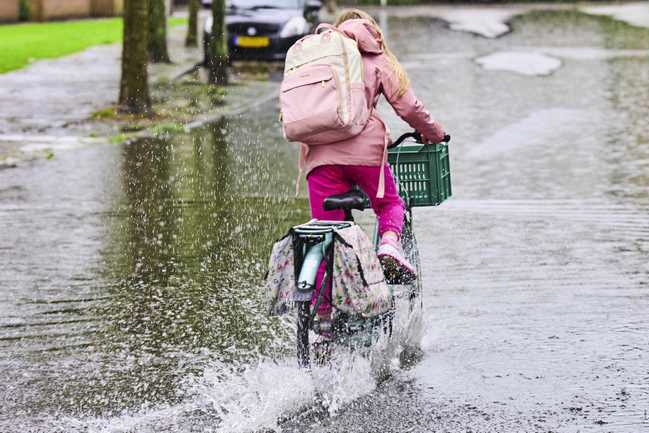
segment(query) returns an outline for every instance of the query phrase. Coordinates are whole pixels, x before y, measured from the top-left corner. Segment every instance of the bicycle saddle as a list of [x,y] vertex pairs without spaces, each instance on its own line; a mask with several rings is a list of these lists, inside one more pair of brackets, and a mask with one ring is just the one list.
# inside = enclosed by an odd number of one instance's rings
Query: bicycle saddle
[[364,192],[357,188],[351,190],[344,193],[330,196],[324,199],[323,206],[324,210],[329,211],[338,209],[349,210],[355,209],[358,210],[363,210],[366,208],[367,198]]

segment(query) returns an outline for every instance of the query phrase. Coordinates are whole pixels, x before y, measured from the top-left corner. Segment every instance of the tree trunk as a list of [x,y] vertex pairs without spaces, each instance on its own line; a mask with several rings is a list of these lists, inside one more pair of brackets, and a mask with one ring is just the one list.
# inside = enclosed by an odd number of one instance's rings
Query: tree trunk
[[227,85],[228,81],[228,72],[227,68],[228,64],[227,37],[225,23],[225,0],[212,0],[213,26],[209,43],[209,54],[208,58],[209,80],[210,84]]
[[170,60],[167,47],[167,6],[165,0],[149,0],[149,17],[148,21],[149,29],[148,52],[150,61],[154,63],[170,63]]
[[189,0],[189,11],[188,30],[185,42],[186,47],[196,47],[198,44],[198,14],[200,6],[200,0]]
[[142,24],[147,22],[148,10],[148,0],[125,0],[124,14],[122,62],[122,73],[121,78],[118,110],[123,113],[140,114],[148,114],[151,110],[151,103],[148,86],[147,57],[148,28]]
[[326,0],[325,3],[326,10],[331,14],[333,14],[336,12],[337,8],[337,4],[336,0]]

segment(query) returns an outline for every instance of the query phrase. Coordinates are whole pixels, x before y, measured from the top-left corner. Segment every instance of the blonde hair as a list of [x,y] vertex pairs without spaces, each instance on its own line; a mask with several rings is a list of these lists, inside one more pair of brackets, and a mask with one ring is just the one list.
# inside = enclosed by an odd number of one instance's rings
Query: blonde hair
[[365,12],[359,9],[345,9],[340,13],[335,22],[336,27],[340,26],[343,22],[353,19],[363,19],[369,21],[372,26],[379,35],[381,40],[382,49],[392,67],[394,72],[398,78],[399,83],[398,96],[402,96],[408,89],[410,85],[410,81],[405,70],[387,45],[382,31],[372,16]]

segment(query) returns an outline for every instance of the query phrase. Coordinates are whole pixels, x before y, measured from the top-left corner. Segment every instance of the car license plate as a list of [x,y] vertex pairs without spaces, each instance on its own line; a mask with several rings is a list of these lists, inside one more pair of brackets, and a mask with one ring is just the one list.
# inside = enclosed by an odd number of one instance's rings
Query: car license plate
[[235,45],[239,47],[246,48],[264,48],[270,46],[270,41],[268,37],[262,37],[236,36],[235,39]]

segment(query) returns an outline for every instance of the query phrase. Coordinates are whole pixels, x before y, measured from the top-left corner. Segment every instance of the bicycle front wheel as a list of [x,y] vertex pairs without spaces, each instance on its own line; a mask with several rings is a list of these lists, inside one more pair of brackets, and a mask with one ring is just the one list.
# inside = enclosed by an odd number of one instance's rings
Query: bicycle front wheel
[[407,219],[402,232],[402,246],[404,253],[409,261],[415,269],[417,275],[416,279],[404,286],[404,296],[407,300],[408,304],[403,307],[408,310],[403,312],[404,316],[400,324],[401,329],[400,338],[400,342],[402,349],[399,357],[402,368],[407,368],[417,363],[423,355],[421,348],[421,340],[423,336],[423,282],[421,272],[421,265],[417,241],[413,229],[411,217]]
[[423,308],[423,299],[422,292],[423,288],[421,270],[421,262],[416,238],[413,229],[411,218],[406,218],[402,232],[401,242],[402,244],[402,248],[407,259],[415,269],[417,277],[407,285],[407,294],[410,304],[410,311],[412,312],[415,307]]

